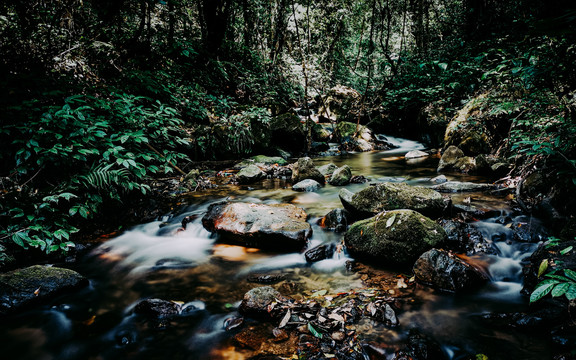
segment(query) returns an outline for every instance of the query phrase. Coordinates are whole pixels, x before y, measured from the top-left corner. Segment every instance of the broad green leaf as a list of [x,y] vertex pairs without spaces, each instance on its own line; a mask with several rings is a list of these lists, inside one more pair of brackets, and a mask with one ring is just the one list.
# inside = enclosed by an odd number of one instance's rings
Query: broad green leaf
[[535,302],[539,300],[551,292],[555,284],[551,283],[544,284],[540,283],[530,296],[530,303]]
[[548,268],[548,259],[543,259],[539,266],[538,273],[538,277],[540,277],[545,273]]
[[308,330],[316,337],[320,339],[324,338],[323,337],[323,334],[321,333],[313,327],[311,323],[308,323]]
[[574,271],[570,269],[564,269],[564,271],[565,275],[573,281],[576,282],[576,271]]
[[572,300],[576,299],[576,283],[571,283],[568,285],[570,285],[568,289],[565,294],[565,295],[568,300]]
[[559,284],[554,287],[551,292],[552,297],[558,297],[563,295],[567,292],[570,287],[571,284],[567,283],[561,283],[563,284]]

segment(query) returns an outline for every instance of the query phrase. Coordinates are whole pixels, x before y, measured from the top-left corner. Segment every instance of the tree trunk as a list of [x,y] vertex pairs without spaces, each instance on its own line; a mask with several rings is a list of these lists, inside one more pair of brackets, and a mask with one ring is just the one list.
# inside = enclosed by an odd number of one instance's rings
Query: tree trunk
[[199,0],[202,20],[204,25],[203,40],[204,46],[207,51],[212,54],[217,54],[221,48],[227,32],[229,23],[229,15],[230,13],[232,0]]

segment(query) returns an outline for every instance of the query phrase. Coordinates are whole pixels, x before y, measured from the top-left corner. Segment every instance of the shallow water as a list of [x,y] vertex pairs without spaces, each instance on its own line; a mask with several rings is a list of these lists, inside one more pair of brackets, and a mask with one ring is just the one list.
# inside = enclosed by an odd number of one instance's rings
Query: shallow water
[[[309,247],[328,242],[339,242],[343,235],[323,230],[315,222],[332,209],[340,207],[338,188],[327,185],[316,193],[295,193],[285,181],[275,179],[249,186],[233,186],[197,193],[182,199],[183,208],[159,221],[140,225],[103,244],[83,259],[75,269],[90,279],[90,286],[80,292],[55,299],[52,303],[3,320],[0,326],[0,343],[3,353],[14,359],[243,359],[252,353],[231,345],[229,332],[224,331],[225,321],[237,315],[235,310],[246,291],[258,285],[248,281],[253,274],[278,274],[284,279],[275,285],[283,294],[299,299],[321,289],[333,294],[364,288],[359,274],[348,272],[344,264],[350,259],[343,250],[332,258],[310,265],[306,263],[303,253],[280,254],[220,243],[202,227],[200,220],[210,203],[225,199],[258,203],[292,203],[306,209],[313,232]],[[413,287],[417,305],[406,306],[399,314],[401,326],[392,330],[365,320],[358,327],[359,338],[383,348],[402,343],[409,329],[416,328],[439,342],[448,357],[453,359],[483,353],[491,359],[540,359],[549,357],[547,344],[541,339],[512,331],[486,328],[478,320],[478,315],[495,311],[519,311],[526,307],[526,301],[521,295],[521,261],[535,249],[536,241],[546,232],[537,220],[513,214],[503,197],[479,193],[451,194],[455,204],[469,198],[473,206],[500,211],[501,217],[474,222],[474,226],[490,241],[497,254],[477,256],[474,260],[485,264],[492,282],[472,295],[441,294],[422,287]],[[374,182],[389,181],[431,186],[430,178],[436,176],[437,157],[433,156],[420,160],[407,161],[402,157],[408,150],[424,148],[420,143],[389,137],[399,148],[389,151],[351,154],[316,159],[316,166],[331,162],[339,166],[348,164],[355,175],[364,175]],[[144,322],[130,312],[135,304],[144,298],[159,298],[179,302],[185,310],[184,315],[168,322]],[[529,224],[531,242],[522,242],[515,238],[510,224]],[[445,174],[450,180],[487,182],[491,179],[459,174]],[[346,187],[354,193],[368,184],[354,184]],[[193,218],[184,231],[180,224],[185,216]],[[392,280],[398,274],[390,273]]]

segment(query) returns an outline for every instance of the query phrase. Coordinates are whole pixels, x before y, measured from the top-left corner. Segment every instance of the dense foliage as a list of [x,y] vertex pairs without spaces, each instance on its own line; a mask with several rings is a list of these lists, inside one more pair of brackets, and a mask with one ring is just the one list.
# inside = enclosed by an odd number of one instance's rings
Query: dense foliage
[[362,93],[357,120],[410,137],[420,135],[408,132],[425,109],[436,108],[441,129],[469,99],[485,94],[481,111],[511,126],[503,152],[515,160],[519,172],[546,166],[570,182],[576,179],[575,107],[576,51],[574,40],[576,13],[569,1],[557,0],[551,4],[538,1],[341,0],[301,1],[275,0],[165,0],[68,1],[10,0],[0,4],[0,107],[2,123],[0,130],[0,171],[2,191],[0,206],[0,244],[4,247],[36,247],[48,252],[65,251],[73,245],[71,234],[77,231],[82,222],[132,196],[149,193],[149,179],[167,173],[179,174],[180,166],[187,160],[232,158],[272,149],[267,131],[272,119],[296,106],[304,107],[336,85],[346,85]]

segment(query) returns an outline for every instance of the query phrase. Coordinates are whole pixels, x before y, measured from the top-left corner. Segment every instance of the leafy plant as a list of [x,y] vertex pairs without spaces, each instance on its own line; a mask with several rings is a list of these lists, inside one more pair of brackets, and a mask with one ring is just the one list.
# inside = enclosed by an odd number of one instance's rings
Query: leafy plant
[[[569,301],[576,299],[576,271],[569,269],[565,269],[557,268],[547,273],[550,263],[549,259],[543,259],[539,266],[538,273],[538,278],[544,277],[544,279],[537,284],[530,296],[530,302],[532,303],[541,299],[549,294],[553,297],[558,297],[565,296]],[[546,249],[561,246],[561,240],[551,236],[545,244]],[[573,250],[573,246],[568,246],[558,252],[562,256],[567,254]],[[561,267],[562,263],[561,260],[555,262]]]

